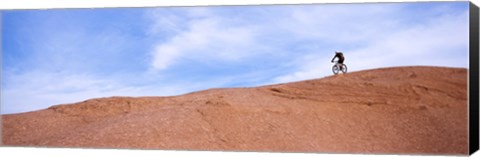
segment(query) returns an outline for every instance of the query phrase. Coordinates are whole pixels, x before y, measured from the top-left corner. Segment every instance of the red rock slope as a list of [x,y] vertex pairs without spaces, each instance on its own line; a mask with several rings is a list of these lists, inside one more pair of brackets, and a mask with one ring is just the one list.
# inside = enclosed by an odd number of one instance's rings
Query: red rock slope
[[52,106],[48,109],[26,113],[3,115],[2,132],[2,145],[18,146],[113,148],[198,150],[257,151],[296,152],[375,153],[428,154],[466,154],[468,149],[467,114],[467,69],[432,67],[398,67],[363,71],[312,80],[251,88],[213,89],[172,97],[117,97],[93,99],[73,104]]

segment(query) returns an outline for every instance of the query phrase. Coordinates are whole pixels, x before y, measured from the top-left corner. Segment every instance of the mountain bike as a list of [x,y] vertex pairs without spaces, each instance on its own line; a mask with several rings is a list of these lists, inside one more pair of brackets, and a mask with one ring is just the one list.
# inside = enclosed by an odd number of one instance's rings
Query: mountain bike
[[347,68],[346,64],[342,64],[337,62],[333,62],[335,63],[332,68],[332,72],[336,75],[337,74],[341,71],[342,73],[346,73],[347,72]]

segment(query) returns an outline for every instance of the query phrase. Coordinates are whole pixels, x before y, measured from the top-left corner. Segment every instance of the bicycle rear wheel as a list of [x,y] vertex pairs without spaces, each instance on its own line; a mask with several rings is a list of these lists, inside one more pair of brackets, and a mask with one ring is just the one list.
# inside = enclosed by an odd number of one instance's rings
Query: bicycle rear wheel
[[332,71],[335,75],[339,73],[340,71],[340,70],[339,66],[335,65],[333,65],[332,70]]
[[342,69],[340,70],[344,73],[347,73],[347,66],[344,64],[342,64]]

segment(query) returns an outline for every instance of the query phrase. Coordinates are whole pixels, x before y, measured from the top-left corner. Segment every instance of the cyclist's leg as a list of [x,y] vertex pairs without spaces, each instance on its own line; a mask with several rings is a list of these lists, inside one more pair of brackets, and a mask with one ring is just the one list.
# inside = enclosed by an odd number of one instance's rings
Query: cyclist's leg
[[344,60],[343,59],[339,59],[338,62],[340,65],[339,64],[340,70],[343,70],[343,64]]

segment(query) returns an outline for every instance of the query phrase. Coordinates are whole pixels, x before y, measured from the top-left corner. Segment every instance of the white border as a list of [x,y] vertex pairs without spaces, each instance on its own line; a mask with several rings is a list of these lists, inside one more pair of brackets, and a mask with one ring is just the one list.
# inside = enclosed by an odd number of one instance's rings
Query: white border
[[0,0],[0,9],[46,9],[69,8],[100,8],[123,7],[147,7],[170,6],[203,6],[210,5],[208,6],[217,5],[256,5],[263,4],[261,5],[270,4],[301,4],[324,3],[354,3],[377,2],[409,2],[432,1],[467,1],[465,0],[224,0],[220,1],[212,0],[204,0],[200,1],[190,0],[177,0],[173,1],[157,0],[101,0],[97,1],[91,0],[76,0],[78,1],[70,0]]
[[374,155],[352,154],[333,154],[305,153],[301,153],[257,152],[231,152],[209,151],[184,151],[162,150],[139,150],[117,149],[94,149],[72,148],[45,148],[23,147],[0,147],[1,156],[30,157],[58,157],[66,157],[64,156],[73,157],[107,157],[111,156],[120,157],[125,157],[164,156],[196,157],[221,157],[225,156],[232,157],[242,157],[246,156],[251,157],[333,157],[348,157],[352,156],[357,157],[397,157],[406,156],[413,157],[417,156],[422,157],[438,157],[440,156],[426,155]]

